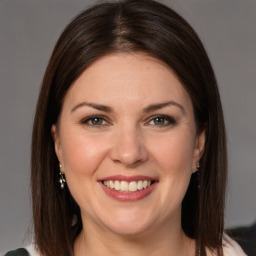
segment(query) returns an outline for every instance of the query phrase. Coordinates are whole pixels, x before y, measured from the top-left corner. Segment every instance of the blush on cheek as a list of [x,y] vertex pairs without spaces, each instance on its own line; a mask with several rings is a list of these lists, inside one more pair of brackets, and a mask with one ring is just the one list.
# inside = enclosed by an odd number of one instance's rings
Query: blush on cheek
[[97,167],[97,162],[100,162],[100,159],[102,155],[101,150],[99,145],[95,146],[93,146],[94,144],[87,140],[83,140],[81,137],[77,138],[73,136],[66,140],[63,144],[62,154],[63,158],[63,163],[65,167],[65,168],[67,172],[69,168],[72,172],[76,173],[80,173],[93,172]]
[[161,150],[156,151],[155,156],[156,154],[158,155],[157,159],[158,159],[160,164],[164,166],[173,166],[175,170],[182,170],[187,169],[188,166],[192,167],[191,166],[190,162],[191,163],[193,156],[193,150],[188,146],[184,146],[178,145],[180,146],[174,147],[170,146],[165,148],[166,149],[159,151]]

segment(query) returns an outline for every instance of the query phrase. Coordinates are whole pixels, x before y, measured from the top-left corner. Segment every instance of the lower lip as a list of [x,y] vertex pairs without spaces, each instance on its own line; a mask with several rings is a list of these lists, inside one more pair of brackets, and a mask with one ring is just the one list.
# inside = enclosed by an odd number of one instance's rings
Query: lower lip
[[137,201],[142,199],[146,197],[151,194],[151,193],[155,188],[158,182],[155,182],[150,186],[144,189],[134,192],[127,193],[123,192],[117,191],[106,186],[101,182],[99,182],[106,194],[115,199],[119,201],[127,202],[130,201]]

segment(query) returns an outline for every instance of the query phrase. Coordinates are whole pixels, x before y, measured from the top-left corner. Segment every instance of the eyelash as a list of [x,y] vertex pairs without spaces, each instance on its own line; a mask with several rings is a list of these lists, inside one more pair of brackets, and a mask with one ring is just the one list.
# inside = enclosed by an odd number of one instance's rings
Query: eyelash
[[[98,115],[94,115],[96,116],[91,116],[82,120],[81,123],[85,125],[95,127],[95,128],[99,128],[103,126],[107,125],[108,121],[107,122],[106,117]],[[105,124],[93,124],[92,122],[96,120],[96,119],[101,120],[103,122],[105,122]]]
[[[176,120],[173,117],[165,115],[156,115],[152,117],[151,117],[147,123],[147,125],[153,125],[159,127],[165,127],[170,126],[176,124]],[[105,116],[97,115],[93,116],[91,116],[82,120],[81,123],[85,125],[97,128],[108,125],[109,123]],[[162,124],[157,124],[154,122],[158,119],[162,120],[165,122]],[[101,121],[101,123],[99,124],[93,124],[92,122],[96,120],[97,121]],[[154,124],[150,124],[153,120]]]
[[150,122],[155,121],[158,119],[160,119],[164,121],[164,123],[159,125],[158,125],[154,123],[153,125],[161,127],[165,127],[170,126],[176,124],[176,120],[173,117],[165,115],[157,115],[153,117],[149,120],[148,124],[151,125]]

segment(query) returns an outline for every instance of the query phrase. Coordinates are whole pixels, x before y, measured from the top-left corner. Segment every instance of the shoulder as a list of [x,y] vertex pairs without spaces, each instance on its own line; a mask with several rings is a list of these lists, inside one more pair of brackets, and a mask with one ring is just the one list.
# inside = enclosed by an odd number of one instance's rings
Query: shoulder
[[20,248],[15,250],[10,251],[3,255],[4,256],[40,256],[36,249],[35,248],[33,244],[30,245],[24,248]]
[[[246,255],[237,242],[236,242],[228,236],[226,235],[224,235],[223,244],[223,256],[246,256]],[[216,256],[216,253],[211,251],[208,248],[207,250],[207,256]]]
[[225,236],[225,240],[223,246],[224,256],[246,256],[246,255],[239,245],[238,244],[237,242],[236,242],[228,236]]

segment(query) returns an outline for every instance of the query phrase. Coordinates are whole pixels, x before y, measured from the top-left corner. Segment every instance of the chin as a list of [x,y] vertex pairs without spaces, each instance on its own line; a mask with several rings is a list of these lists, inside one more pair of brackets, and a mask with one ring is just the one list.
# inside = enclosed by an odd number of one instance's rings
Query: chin
[[113,233],[120,236],[128,238],[130,238],[134,239],[142,236],[149,232],[149,228],[148,227],[144,227],[133,225],[126,226],[125,224],[125,226],[113,227],[109,227],[109,230]]
[[152,226],[155,221],[151,219],[151,220],[144,216],[144,217],[133,215],[131,216],[120,217],[115,218],[115,222],[110,222],[104,223],[106,228],[113,233],[122,236],[128,237],[130,236],[134,238],[140,236],[147,233],[151,230]]

